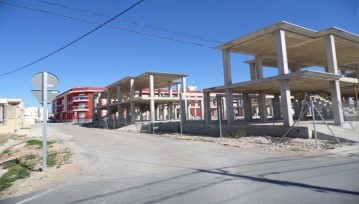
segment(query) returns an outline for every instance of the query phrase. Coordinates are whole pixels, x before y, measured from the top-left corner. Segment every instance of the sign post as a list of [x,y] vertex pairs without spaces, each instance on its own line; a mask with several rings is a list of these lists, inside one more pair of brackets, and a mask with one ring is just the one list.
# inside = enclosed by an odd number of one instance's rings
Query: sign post
[[43,135],[42,136],[42,170],[46,172],[47,164],[47,129],[48,107],[48,103],[49,103],[58,95],[59,91],[53,90],[49,87],[56,87],[59,81],[58,78],[54,75],[50,73],[46,72],[42,72],[35,74],[32,78],[32,84],[37,88],[41,90],[32,90],[32,94],[36,97],[43,106],[43,124],[42,131]]

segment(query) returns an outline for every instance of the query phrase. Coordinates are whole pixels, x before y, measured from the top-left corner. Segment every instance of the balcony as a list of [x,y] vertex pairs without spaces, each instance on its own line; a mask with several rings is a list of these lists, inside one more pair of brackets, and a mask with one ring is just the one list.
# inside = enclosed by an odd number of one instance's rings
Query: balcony
[[89,100],[88,96],[74,96],[73,98],[73,102],[84,102],[89,101]]
[[89,111],[89,107],[87,106],[73,106],[73,111]]

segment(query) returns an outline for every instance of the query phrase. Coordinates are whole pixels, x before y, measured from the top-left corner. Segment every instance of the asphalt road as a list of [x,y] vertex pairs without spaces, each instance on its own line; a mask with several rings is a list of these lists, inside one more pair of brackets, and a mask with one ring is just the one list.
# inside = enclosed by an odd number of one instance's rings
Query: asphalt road
[[359,161],[355,159],[343,158],[336,156],[304,157],[290,156],[283,154],[250,151],[211,143],[176,140],[149,134],[138,134],[78,127],[73,125],[57,124],[49,124],[49,130],[61,134],[65,141],[72,145],[77,158],[88,162],[88,168],[76,177],[51,189],[0,202],[5,203],[98,203],[225,203],[359,203]]

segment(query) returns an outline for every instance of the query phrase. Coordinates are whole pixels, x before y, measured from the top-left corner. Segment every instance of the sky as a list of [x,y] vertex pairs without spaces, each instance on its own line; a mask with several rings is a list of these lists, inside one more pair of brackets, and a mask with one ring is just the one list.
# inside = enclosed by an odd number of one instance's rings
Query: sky
[[[32,86],[31,79],[34,74],[45,71],[55,74],[59,79],[59,84],[55,89],[63,92],[74,87],[104,87],[127,76],[136,76],[148,71],[188,74],[187,84],[196,86],[200,89],[216,86],[223,84],[222,53],[216,46],[280,21],[287,21],[314,30],[321,30],[334,26],[359,35],[359,0],[269,0],[265,1],[231,0],[147,0],[108,24],[117,28],[103,27],[70,46],[43,60],[19,71],[0,77],[0,98],[22,98],[27,106],[40,106],[38,101],[30,92],[36,88]],[[114,17],[138,1],[130,0],[0,0],[0,74],[7,73],[41,58],[85,34],[109,19],[103,16]],[[249,80],[249,66],[243,62],[251,56],[232,54],[232,74],[233,82]],[[273,75],[273,69],[264,69],[264,76]],[[18,6],[5,5],[1,2],[8,2]],[[17,6],[27,7],[32,9],[25,9]]]

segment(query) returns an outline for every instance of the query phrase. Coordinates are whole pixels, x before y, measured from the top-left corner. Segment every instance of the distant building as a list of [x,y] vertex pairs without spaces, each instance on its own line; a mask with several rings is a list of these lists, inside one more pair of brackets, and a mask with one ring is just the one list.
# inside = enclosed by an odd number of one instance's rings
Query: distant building
[[97,87],[77,87],[69,90],[61,94],[54,99],[52,103],[52,111],[55,122],[83,123],[90,122],[92,121],[93,95],[94,92],[100,92],[105,90],[105,88]]
[[24,121],[29,122],[27,123],[33,124],[37,122],[42,122],[43,120],[43,108],[37,107],[26,107],[25,110],[24,117]]
[[19,129],[23,127],[24,109],[24,102],[20,99],[14,99],[0,98],[0,134],[4,134],[13,133]]

